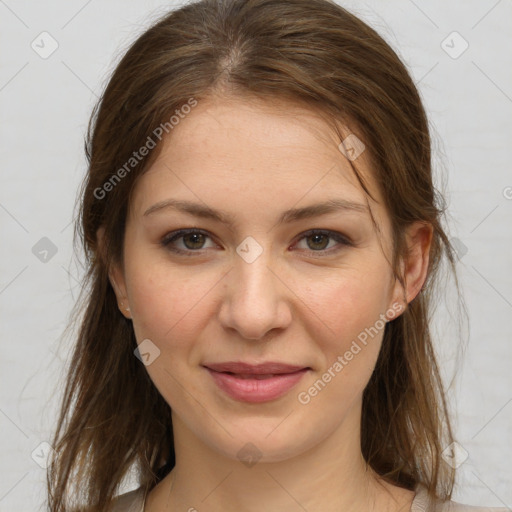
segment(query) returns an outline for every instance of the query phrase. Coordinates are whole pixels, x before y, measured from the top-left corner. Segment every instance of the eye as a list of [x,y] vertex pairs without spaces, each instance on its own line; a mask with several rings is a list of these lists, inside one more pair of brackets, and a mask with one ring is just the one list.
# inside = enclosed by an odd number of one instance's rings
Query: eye
[[[306,251],[316,256],[317,253],[328,252],[326,253],[336,252],[347,246],[353,246],[352,242],[345,236],[340,233],[334,231],[315,229],[304,233],[299,241],[296,245],[305,240],[307,246]],[[334,241],[336,243],[332,244],[330,243]],[[335,247],[337,242],[338,247]]]
[[[201,230],[193,229],[184,229],[169,234],[165,236],[161,243],[165,247],[171,251],[179,254],[192,255],[193,252],[198,252],[209,247],[204,247],[205,240],[210,238],[209,235]],[[181,248],[174,245],[179,241],[182,246]]]
[[[170,233],[162,239],[161,244],[169,250],[175,253],[190,256],[212,247],[205,247],[205,243],[207,239],[211,239],[207,232],[201,230],[190,228],[192,229],[184,229]],[[303,234],[295,246],[298,246],[302,241],[306,241],[306,251],[315,256],[319,256],[323,253],[331,253],[339,251],[344,247],[353,245],[349,238],[335,231],[315,229]]]

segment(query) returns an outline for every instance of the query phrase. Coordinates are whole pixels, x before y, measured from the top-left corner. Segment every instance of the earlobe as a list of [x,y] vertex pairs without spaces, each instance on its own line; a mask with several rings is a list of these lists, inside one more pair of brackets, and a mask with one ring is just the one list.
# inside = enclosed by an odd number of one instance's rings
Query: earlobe
[[[116,266],[110,266],[108,274],[110,282],[116,296],[119,308],[122,314],[127,318],[131,319],[131,313],[127,297],[124,277],[121,269]],[[98,251],[102,256],[103,261],[105,261],[104,231],[104,227],[102,225],[97,231],[97,241]]]
[[431,224],[424,222],[415,222],[408,227],[405,234],[406,252],[402,257],[400,263],[400,270],[401,280],[395,279],[393,294],[393,304],[401,304],[401,311],[405,311],[408,305],[420,292],[427,278],[429,262],[430,250],[432,241],[433,229]]
[[124,278],[120,277],[120,270],[116,267],[109,272],[109,279],[115,293],[120,311],[127,318],[131,318],[131,312],[128,301],[124,284]]
[[404,259],[404,276],[405,288],[404,293],[407,303],[410,303],[420,292],[427,278],[430,256],[430,251],[433,233],[433,228],[430,223],[422,222],[415,222],[407,228],[406,240],[408,251]]

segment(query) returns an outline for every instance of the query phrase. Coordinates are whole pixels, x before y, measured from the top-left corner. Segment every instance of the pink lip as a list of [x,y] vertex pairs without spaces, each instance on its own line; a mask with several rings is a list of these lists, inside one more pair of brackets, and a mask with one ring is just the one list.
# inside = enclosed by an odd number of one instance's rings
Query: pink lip
[[260,403],[276,399],[282,396],[295,386],[309,369],[304,367],[271,362],[255,365],[238,362],[204,364],[217,386],[231,397],[237,400],[255,403]]
[[212,370],[219,372],[227,372],[239,374],[280,374],[296,372],[305,368],[304,366],[300,366],[276,362],[269,362],[257,364],[251,364],[243,362],[235,362],[209,363],[202,365]]

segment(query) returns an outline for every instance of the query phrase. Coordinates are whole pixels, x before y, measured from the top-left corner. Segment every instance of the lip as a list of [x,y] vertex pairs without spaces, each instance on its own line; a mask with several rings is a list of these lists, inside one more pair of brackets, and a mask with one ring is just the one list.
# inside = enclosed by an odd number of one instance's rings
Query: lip
[[256,375],[269,374],[282,374],[295,372],[307,368],[304,366],[300,366],[277,362],[268,362],[257,364],[249,364],[249,363],[233,361],[234,362],[208,363],[204,364],[205,367],[218,372],[228,372],[238,374]]
[[311,368],[275,362],[270,362],[254,365],[241,362],[227,362],[225,363],[210,363],[203,365],[208,371],[219,388],[233,399],[245,402],[260,403],[274,400],[284,395],[294,387]]

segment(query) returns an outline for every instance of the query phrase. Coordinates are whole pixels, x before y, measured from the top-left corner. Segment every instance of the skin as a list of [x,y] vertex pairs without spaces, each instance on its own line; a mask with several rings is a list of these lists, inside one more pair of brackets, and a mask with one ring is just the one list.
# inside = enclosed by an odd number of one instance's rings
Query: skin
[[[146,512],[177,510],[271,512],[324,511],[409,511],[415,493],[383,482],[365,465],[360,448],[361,397],[376,363],[382,340],[383,329],[307,404],[298,402],[298,392],[307,391],[350,347],[353,341],[392,307],[403,309],[418,293],[426,277],[432,228],[419,222],[406,231],[410,251],[402,266],[406,282],[405,290],[393,277],[391,266],[391,223],[380,192],[376,187],[365,151],[354,162],[369,184],[374,200],[367,198],[338,147],[339,139],[315,112],[295,104],[226,97],[204,100],[171,131],[158,158],[137,183],[127,222],[123,266],[114,266],[110,275],[122,313],[132,319],[137,341],[149,339],[161,352],[145,369],[172,410],[177,467],[146,497]],[[278,361],[312,368],[292,390],[282,397],[260,405],[233,400],[218,389],[202,363],[224,361]],[[325,201],[336,197],[362,205],[369,204],[382,233],[380,241],[367,211],[344,210],[282,224],[276,223],[283,211]],[[190,201],[231,214],[234,226],[167,208],[144,215],[151,206],[170,198]],[[250,264],[235,251],[247,236],[253,237],[264,251]],[[161,244],[165,236],[183,228],[199,228],[208,234],[204,238],[183,237],[166,246]],[[251,468],[241,462],[236,453],[249,442],[256,446],[261,459]],[[346,245],[330,237],[303,236],[310,229],[332,230],[349,238],[354,244]],[[187,251],[190,256],[173,253],[170,246]]]

